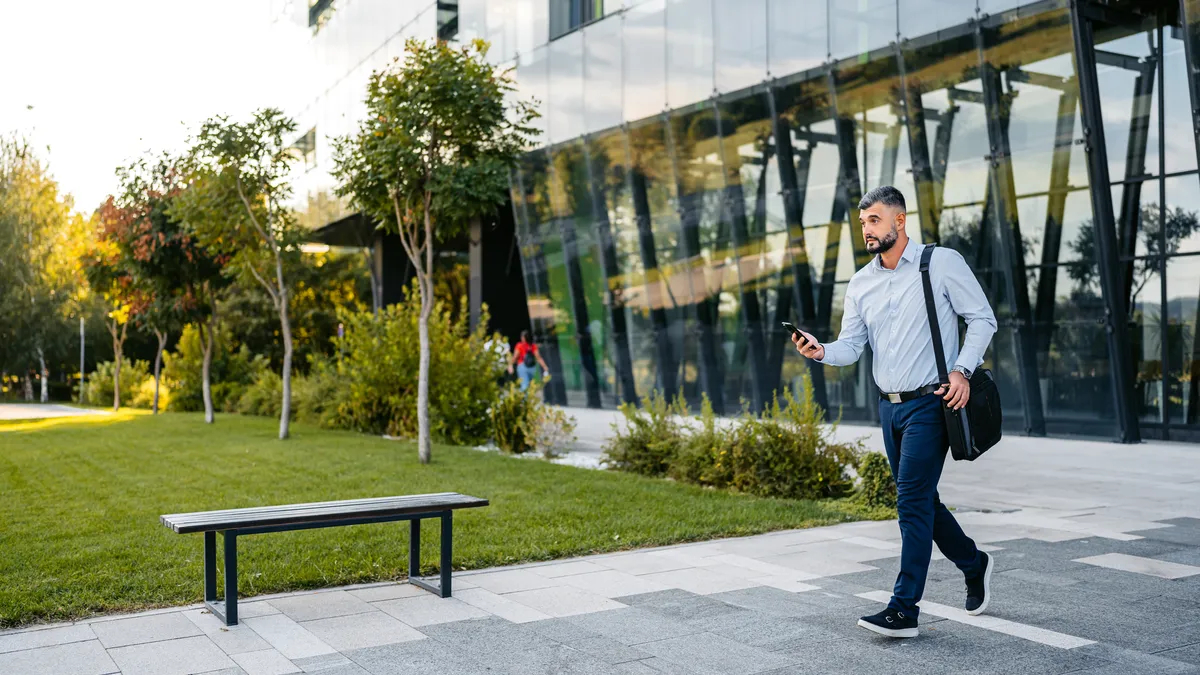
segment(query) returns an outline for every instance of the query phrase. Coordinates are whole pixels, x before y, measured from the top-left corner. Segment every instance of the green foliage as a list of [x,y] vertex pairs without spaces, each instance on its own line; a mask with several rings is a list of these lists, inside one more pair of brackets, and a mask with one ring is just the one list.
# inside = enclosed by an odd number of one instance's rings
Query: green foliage
[[[97,364],[96,369],[89,375],[85,391],[86,404],[96,406],[111,406],[114,398],[114,377],[115,363],[110,361]],[[149,377],[149,364],[144,361],[132,361],[123,358],[120,373],[121,400],[127,405],[133,404],[136,396],[145,380]]]
[[282,379],[278,373],[264,367],[255,373],[250,383],[245,387],[236,403],[236,411],[241,414],[277,417],[281,414]]
[[[408,287],[403,302],[387,307],[377,316],[367,311],[342,314],[346,336],[335,342],[341,355],[336,371],[345,391],[338,403],[336,426],[365,432],[412,438],[417,432],[416,400],[419,351],[417,325],[421,309],[416,293]],[[429,322],[431,347],[430,408],[433,437],[457,444],[477,444],[490,438],[488,410],[497,400],[500,365],[482,346],[488,338],[486,310],[475,331],[469,330],[466,309],[460,309],[455,320],[446,304],[439,302],[433,309]]]
[[391,231],[399,231],[414,250],[427,244],[424,229],[427,215],[435,238],[449,236],[464,227],[470,218],[498,207],[507,196],[509,170],[530,143],[533,133],[530,123],[538,116],[531,103],[512,99],[516,87],[510,74],[486,61],[487,43],[479,40],[460,46],[408,39],[404,60],[370,76],[365,101],[367,113],[354,135],[334,139],[334,176],[341,183],[336,194],[350,198],[352,205]]
[[563,411],[545,404],[540,383],[534,381],[526,391],[521,391],[518,383],[511,381],[496,403],[491,407],[490,414],[494,438],[501,451],[510,454],[523,454],[529,452],[537,452],[547,459],[560,455],[564,446],[574,441],[575,421]]
[[296,418],[301,421],[327,428],[337,428],[339,403],[346,396],[346,389],[334,363],[325,357],[312,357],[308,374],[294,379],[293,386],[293,404]]
[[605,446],[604,465],[614,469],[650,476],[665,476],[686,440],[685,431],[677,417],[688,417],[688,411],[682,397],[678,397],[670,404],[660,392],[654,391],[647,397],[643,398],[641,409],[629,403],[621,405],[620,410],[624,418],[624,425],[613,423],[613,435]]
[[[184,329],[174,353],[166,355],[163,378],[168,384],[172,392],[169,410],[177,411],[203,411],[202,386],[203,351],[198,330],[191,324]],[[230,412],[234,411],[244,391],[254,380],[257,373],[267,368],[265,357],[253,355],[245,345],[234,351],[230,350],[225,335],[220,330],[213,351],[211,370],[213,401],[214,408]]]
[[629,406],[622,407],[626,420],[625,430],[617,428],[607,448],[606,464],[615,469],[655,476],[667,475],[677,480],[762,496],[806,499],[839,498],[850,494],[854,485],[849,473],[862,449],[857,444],[836,443],[833,428],[825,424],[823,410],[813,402],[811,382],[805,377],[804,395],[800,400],[785,390],[782,405],[778,398],[758,417],[745,408],[740,419],[723,426],[705,398],[698,428],[686,419],[688,411],[679,403],[669,405],[656,394],[645,400],[641,411]]
[[897,505],[897,493],[895,484],[887,457],[880,453],[870,452],[863,455],[857,468],[861,483],[858,495],[859,499],[869,506],[895,509]]
[[77,272],[78,242],[86,238],[87,225],[82,217],[72,212],[73,205],[70,197],[60,192],[47,167],[25,140],[17,136],[0,135],[0,318],[0,371],[22,372],[39,367],[39,352],[50,369],[58,369],[72,362],[72,328],[77,326],[82,280]]
[[[295,352],[293,363],[294,372],[306,372],[313,357],[332,354],[340,311],[358,311],[370,308],[370,281],[365,257],[359,252],[304,253],[287,259],[288,267],[284,272],[289,284],[289,314]],[[221,322],[233,349],[245,345],[252,353],[264,355],[275,369],[281,369],[284,349],[278,317],[270,297],[257,285],[242,284],[229,289],[221,303]]]

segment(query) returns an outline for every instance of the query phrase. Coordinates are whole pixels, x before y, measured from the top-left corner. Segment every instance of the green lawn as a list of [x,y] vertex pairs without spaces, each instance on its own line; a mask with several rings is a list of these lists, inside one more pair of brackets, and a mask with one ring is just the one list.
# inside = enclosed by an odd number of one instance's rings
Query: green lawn
[[[0,627],[200,601],[202,594],[202,535],[176,535],[159,523],[160,514],[237,507],[447,491],[490,498],[492,506],[455,515],[455,568],[478,568],[637,547],[827,524],[856,518],[853,506],[752,498],[622,474],[586,470],[435,445],[432,464],[421,467],[412,444],[294,425],[291,441],[276,441],[276,420],[220,415],[215,426],[206,426],[198,415],[169,414],[158,417],[125,414],[112,418],[0,425]],[[409,524],[403,522],[253,536],[239,542],[241,595],[404,578]],[[423,573],[436,570],[436,521],[425,523]]]

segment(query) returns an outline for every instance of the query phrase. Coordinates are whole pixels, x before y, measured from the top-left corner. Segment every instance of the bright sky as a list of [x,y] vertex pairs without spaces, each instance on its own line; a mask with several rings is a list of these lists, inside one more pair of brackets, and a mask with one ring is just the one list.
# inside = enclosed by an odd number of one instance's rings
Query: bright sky
[[258,107],[276,106],[294,114],[310,101],[306,87],[309,31],[281,13],[282,0],[16,0],[4,3],[0,33],[0,135],[16,131],[31,138],[64,191],[74,194],[77,208],[88,213],[116,188],[113,170],[147,150],[180,150],[191,128],[213,114],[245,116]]

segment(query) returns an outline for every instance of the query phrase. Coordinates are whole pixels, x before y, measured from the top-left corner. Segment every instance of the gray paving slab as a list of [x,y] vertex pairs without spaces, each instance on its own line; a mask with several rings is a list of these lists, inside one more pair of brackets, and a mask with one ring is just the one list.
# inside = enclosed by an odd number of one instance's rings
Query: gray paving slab
[[697,674],[728,675],[750,675],[794,664],[798,661],[797,657],[750,646],[725,637],[709,633],[700,633],[685,636],[660,640],[640,645],[639,648],[659,658],[684,667]]
[[745,609],[725,602],[715,596],[703,596],[676,589],[674,590],[624,597],[619,600],[628,605],[651,610],[660,615],[686,623],[700,631],[707,630],[711,622],[722,617],[744,613]]
[[185,675],[243,665],[232,660],[205,636],[201,636],[148,643],[143,643],[110,649],[109,653],[124,675]]
[[352,661],[373,675],[409,675],[413,673],[437,673],[441,675],[487,675],[493,671],[478,661],[436,640],[423,640],[348,651],[344,654]]
[[426,626],[421,631],[431,638],[476,657],[481,656],[485,658],[496,652],[507,650],[517,652],[557,644],[556,641],[532,629],[530,624],[515,624],[496,617],[489,617],[464,621]]
[[91,627],[102,644],[109,649],[123,646],[203,635],[202,631],[181,613],[171,613],[91,623]]
[[701,631],[682,621],[665,616],[645,607],[629,607],[616,610],[573,616],[569,620],[582,628],[612,639],[626,645],[633,646],[649,642],[694,634]]
[[276,598],[270,603],[277,609],[294,620],[300,622],[378,611],[375,607],[353,594],[343,591],[329,591],[295,596],[288,598]]
[[342,667],[356,667],[351,660],[341,653],[336,653],[293,659],[291,660],[305,672],[322,672],[322,673]]
[[618,665],[610,664],[595,656],[570,646],[559,644],[543,645],[519,652],[500,651],[490,655],[487,664],[490,671],[507,675],[617,675],[625,670]]
[[1121,648],[1105,644],[1094,644],[1076,648],[1079,653],[1105,660],[1117,664],[1125,666],[1132,671],[1142,671],[1151,672],[1163,675],[1179,675],[1194,671],[1197,665],[1184,659],[1173,658],[1170,651],[1151,654]]
[[57,645],[95,640],[96,636],[90,625],[70,625],[66,626],[0,635],[0,654]]
[[1195,643],[1156,653],[1157,656],[1179,662],[1189,663],[1196,666],[1200,666],[1200,639]]
[[107,675],[118,671],[117,665],[99,641],[93,640],[60,645],[56,645],[0,654],[0,673],[19,673],[23,675]]

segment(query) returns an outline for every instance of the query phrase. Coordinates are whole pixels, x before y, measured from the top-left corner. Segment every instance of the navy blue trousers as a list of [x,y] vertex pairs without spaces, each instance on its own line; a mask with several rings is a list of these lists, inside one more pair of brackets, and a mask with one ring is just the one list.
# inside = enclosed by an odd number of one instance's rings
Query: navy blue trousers
[[898,512],[902,541],[901,567],[889,606],[915,617],[919,614],[918,602],[922,599],[931,557],[933,544],[970,579],[981,573],[981,557],[975,542],[965,534],[951,513],[940,501],[937,488],[949,445],[942,409],[943,400],[933,393],[913,400],[897,404],[881,399],[879,410],[887,455],[898,490]]

